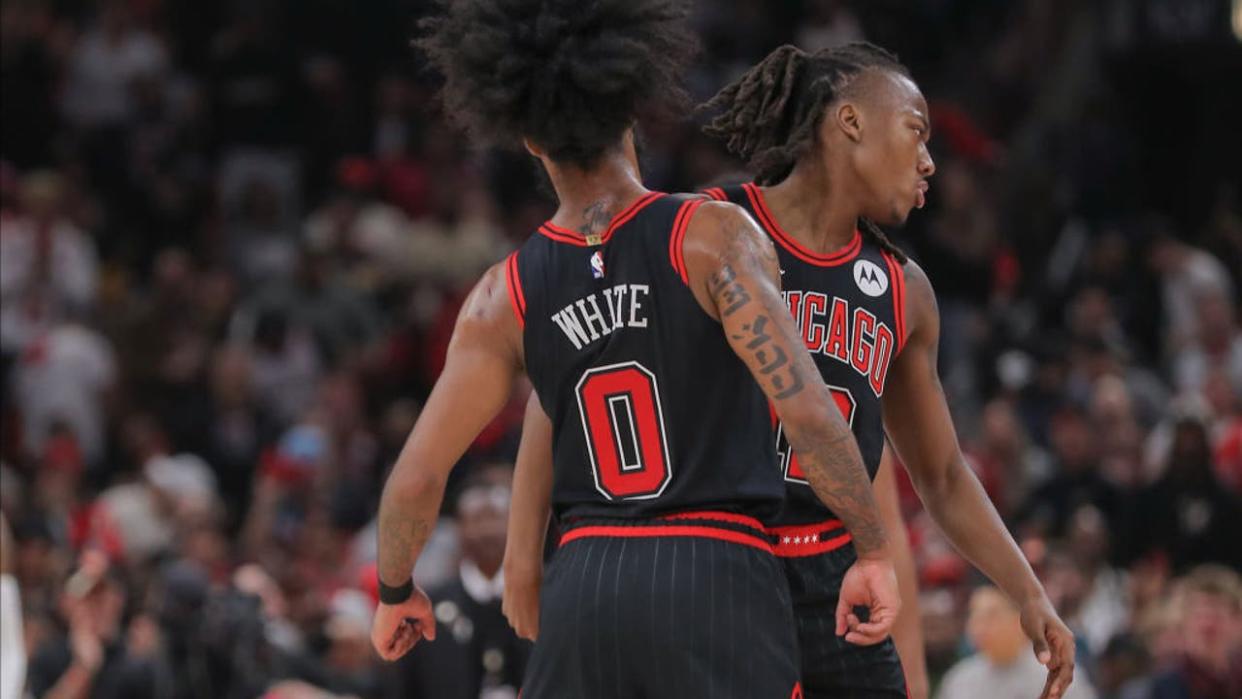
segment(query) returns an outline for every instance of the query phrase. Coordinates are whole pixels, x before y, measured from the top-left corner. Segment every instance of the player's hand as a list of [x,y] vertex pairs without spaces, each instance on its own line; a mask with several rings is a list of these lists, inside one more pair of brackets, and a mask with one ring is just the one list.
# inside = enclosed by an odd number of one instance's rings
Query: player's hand
[[375,613],[371,635],[373,646],[380,656],[387,661],[395,661],[405,654],[421,639],[435,640],[436,626],[431,600],[420,587],[415,586],[415,590],[409,599],[398,605],[380,604]]
[[[858,645],[872,645],[882,641],[888,636],[897,617],[901,604],[896,575],[891,560],[882,557],[870,558],[861,558],[852,565],[843,578],[836,611],[836,635],[844,636],[846,641]],[[853,610],[858,606],[866,607],[869,612],[867,621],[863,622]]]
[[1039,662],[1048,668],[1047,681],[1039,699],[1059,699],[1064,695],[1073,679],[1075,663],[1075,644],[1073,634],[1059,617],[1047,597],[1042,595],[1021,605],[1021,626],[1033,643],[1033,649]]
[[504,575],[504,590],[501,610],[519,638],[536,641],[539,629],[540,595],[542,579],[542,566],[516,566],[506,565]]

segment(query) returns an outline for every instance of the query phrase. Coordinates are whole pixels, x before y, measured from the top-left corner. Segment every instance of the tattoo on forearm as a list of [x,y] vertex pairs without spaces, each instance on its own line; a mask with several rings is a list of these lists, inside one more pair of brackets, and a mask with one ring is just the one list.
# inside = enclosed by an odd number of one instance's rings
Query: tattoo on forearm
[[411,574],[414,561],[414,550],[422,550],[434,527],[433,522],[381,507],[378,525],[378,573],[381,580],[391,581],[403,581]]
[[731,336],[736,341],[746,341],[746,349],[751,352],[756,363],[760,366],[759,373],[768,379],[774,392],[773,398],[782,400],[795,395],[803,389],[804,384],[799,373],[786,352],[778,343],[773,343],[773,336],[766,331],[770,319],[764,315],[759,315],[750,323],[742,325],[742,329],[746,334]]
[[816,495],[838,515],[847,526],[859,551],[866,552],[882,548],[886,541],[885,530],[879,517],[872,484],[866,472],[852,434],[848,429],[816,431],[808,434],[787,432],[791,445],[798,454],[798,458]]

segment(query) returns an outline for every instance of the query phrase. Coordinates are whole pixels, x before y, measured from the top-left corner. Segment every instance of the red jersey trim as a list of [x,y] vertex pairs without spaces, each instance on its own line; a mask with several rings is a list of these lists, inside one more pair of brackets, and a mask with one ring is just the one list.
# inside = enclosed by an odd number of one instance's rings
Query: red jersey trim
[[887,263],[892,284],[892,296],[894,307],[897,340],[896,341],[896,353],[900,353],[906,341],[904,305],[905,301],[905,291],[904,268],[890,253],[881,251]]
[[765,528],[758,519],[748,516],[734,513],[717,511],[689,511],[660,517],[661,520],[711,520],[747,526],[759,531],[765,531]]
[[842,521],[835,519],[810,524],[772,527],[767,532],[776,539],[773,549],[776,556],[789,558],[817,555],[838,549],[849,543],[852,539],[851,535],[843,530]]
[[[663,196],[664,192],[648,192],[628,206],[618,214],[613,217],[605,231],[601,236],[601,243],[607,243],[617,229],[629,221],[642,209],[655,200]],[[539,228],[539,232],[552,240],[582,247],[589,247],[585,237],[580,233],[547,221]]]
[[524,329],[526,308],[526,304],[520,280],[517,261],[518,252],[514,251],[506,260],[506,284],[509,298],[520,328]]
[[862,237],[860,232],[856,229],[850,242],[842,249],[826,255],[816,253],[807,249],[781,228],[768,208],[761,189],[752,183],[745,183],[743,187],[758,218],[760,223],[776,242],[796,257],[814,266],[829,267],[842,265],[854,259],[862,249]]
[[758,536],[732,530],[706,526],[675,525],[639,526],[621,526],[589,525],[569,530],[560,539],[561,546],[578,539],[590,537],[639,538],[664,537],[690,537],[715,539],[748,546],[771,554],[774,550],[769,543]]
[[788,544],[784,543],[783,539],[773,546],[773,551],[776,556],[783,558],[791,558],[813,556],[833,551],[843,547],[852,541],[852,537],[848,532],[828,539],[812,535],[812,543],[796,544],[792,543]]
[[558,233],[548,227],[548,224],[544,224],[538,230],[539,233],[557,242],[584,247],[588,246],[584,239],[576,235],[578,234],[569,235]]
[[844,524],[838,519],[829,519],[824,521],[800,525],[790,525],[769,527],[765,529],[771,535],[780,537],[787,536],[806,536],[842,528]]
[[726,194],[723,188],[717,187],[702,190],[702,193],[714,200],[721,201],[727,201],[728,199]]
[[680,207],[674,220],[673,230],[670,237],[669,250],[670,258],[673,268],[684,283],[688,285],[688,274],[685,264],[683,250],[684,237],[690,221],[696,210],[706,200],[696,199],[686,202]]

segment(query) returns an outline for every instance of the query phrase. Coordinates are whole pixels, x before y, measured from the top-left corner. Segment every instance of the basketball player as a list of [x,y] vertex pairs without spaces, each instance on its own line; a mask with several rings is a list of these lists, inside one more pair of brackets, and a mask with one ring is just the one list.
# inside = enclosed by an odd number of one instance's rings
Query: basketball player
[[[927,103],[905,67],[891,54],[866,43],[808,54],[791,46],[781,47],[705,105],[722,111],[705,130],[750,164],[756,183],[707,191],[711,197],[744,205],[776,243],[782,272],[783,295],[824,378],[853,429],[871,474],[879,467],[886,431],[930,513],[958,549],[1021,606],[1023,626],[1048,674],[1044,696],[1060,697],[1072,680],[1074,642],[961,453],[937,372],[939,322],[934,293],[925,274],[875,224],[902,225],[913,207],[922,207],[934,166],[926,146],[930,133]],[[822,542],[841,530],[829,503],[827,507],[808,489],[798,456],[787,449],[779,423],[776,435],[790,494],[775,526],[793,594],[803,656],[803,681],[807,697],[905,696],[900,666],[891,641],[860,647],[844,643],[824,631],[823,615],[835,609],[838,579],[854,558],[853,545],[806,544],[807,535]]]
[[[925,101],[905,69],[891,54],[870,45],[854,45],[810,55],[791,46],[779,48],[706,105],[723,111],[706,129],[752,166],[757,184],[707,190],[710,197],[744,205],[777,244],[785,300],[840,410],[852,426],[871,474],[878,470],[887,430],[931,514],[963,553],[1021,605],[1023,625],[1039,660],[1049,668],[1044,697],[1060,697],[1073,679],[1073,640],[962,456],[936,371],[939,319],[928,278],[872,222],[899,225],[923,201],[934,166],[926,147],[930,127]],[[799,457],[786,446],[783,425],[777,421],[778,450],[789,496],[772,529],[793,593],[802,657],[803,686],[807,697],[906,697],[901,664],[890,639],[862,634],[841,635],[832,618],[837,608],[840,575],[856,556],[848,528],[810,491]],[[529,580],[534,540],[541,542],[545,516],[519,497],[515,499],[506,568]],[[533,442],[546,442],[544,420],[529,411],[514,489],[518,494],[546,488],[536,464],[548,463]],[[507,616],[529,626],[529,602],[509,595]]]
[[[852,530],[859,561],[845,573],[836,624],[861,637],[887,634],[900,603],[865,465],[780,296],[776,253],[768,237],[735,205],[647,191],[639,177],[631,130],[638,112],[673,95],[685,52],[684,9],[669,0],[601,0],[587,4],[564,0],[454,0],[429,24],[422,46],[445,77],[446,107],[483,139],[524,145],[545,167],[560,201],[557,213],[519,251],[487,272],[465,302],[450,345],[446,365],[384,488],[379,515],[380,597],[371,639],[383,658],[393,660],[436,631],[431,602],[409,577],[436,519],[448,471],[506,400],[513,380],[524,367],[552,424],[552,505],[567,529],[548,575],[540,641],[533,650],[523,691],[525,697],[798,697],[795,637],[787,582],[760,524],[785,495],[769,427],[769,404],[780,418],[813,489]],[[856,604],[870,610],[867,622],[848,614]]]

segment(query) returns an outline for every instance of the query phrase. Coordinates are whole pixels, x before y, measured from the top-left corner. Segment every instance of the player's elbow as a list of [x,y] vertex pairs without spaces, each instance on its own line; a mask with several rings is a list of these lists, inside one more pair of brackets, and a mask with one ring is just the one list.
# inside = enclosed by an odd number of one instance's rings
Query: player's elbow
[[960,455],[956,458],[947,458],[923,468],[911,468],[910,473],[912,482],[922,501],[930,508],[934,509],[940,505],[952,502],[956,488],[961,482],[961,478],[969,467]]
[[412,464],[402,464],[399,460],[391,473],[385,488],[386,494],[400,501],[420,501],[443,492],[446,482],[446,476],[427,469],[421,469]]

